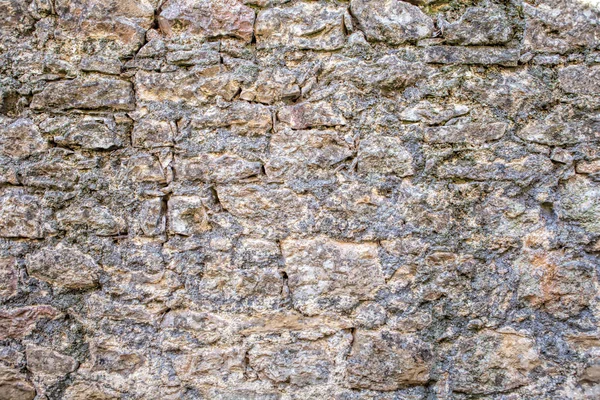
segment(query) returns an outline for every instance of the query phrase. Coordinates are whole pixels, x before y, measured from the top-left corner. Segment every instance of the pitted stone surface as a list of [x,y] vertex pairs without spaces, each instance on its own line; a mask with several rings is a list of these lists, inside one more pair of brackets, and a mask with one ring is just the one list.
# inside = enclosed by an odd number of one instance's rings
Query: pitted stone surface
[[0,0],[0,400],[275,400],[330,399],[341,400],[600,399],[600,4],[589,0]]

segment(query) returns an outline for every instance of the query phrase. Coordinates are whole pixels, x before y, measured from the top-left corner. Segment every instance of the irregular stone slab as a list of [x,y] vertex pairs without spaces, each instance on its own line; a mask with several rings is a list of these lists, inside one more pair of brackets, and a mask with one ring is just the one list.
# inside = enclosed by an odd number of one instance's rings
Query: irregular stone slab
[[100,268],[91,256],[83,253],[75,247],[69,246],[60,243],[54,248],[47,247],[31,255],[27,255],[27,270],[30,276],[44,281],[57,286],[61,286],[70,289],[86,289],[94,287],[98,282],[98,273]]
[[488,151],[473,151],[470,158],[465,158],[465,156],[451,158],[438,167],[437,172],[438,176],[445,178],[455,177],[460,178],[465,178],[479,181],[492,180],[507,180],[522,183],[534,179],[538,179],[553,170],[554,167],[548,156],[536,154],[513,160],[504,160],[498,159],[496,155]]
[[88,78],[79,78],[68,81],[49,82],[42,92],[34,95],[31,104],[31,108],[35,110],[50,110],[54,109],[65,110],[73,109],[96,110],[100,109],[119,110],[134,110],[135,104],[132,83],[119,79],[95,76]]
[[25,118],[21,118],[11,122],[0,117],[0,155],[17,158],[24,158],[43,151],[49,146],[42,136],[38,128],[31,119]]
[[247,101],[254,101],[265,104],[272,104],[277,101],[297,99],[301,95],[301,91],[297,81],[297,77],[289,70],[282,68],[274,68],[260,71],[255,81],[250,85],[243,87],[240,94],[240,98]]
[[112,118],[106,118],[90,116],[86,116],[76,121],[65,119],[63,124],[59,121],[55,121],[54,126],[48,128],[61,133],[62,134],[54,136],[54,142],[62,146],[88,149],[95,150],[110,150],[123,147],[126,141],[125,131],[129,130],[121,125],[132,125],[123,120],[116,121]]
[[481,395],[508,391],[530,383],[534,378],[530,375],[540,363],[539,355],[536,349],[534,340],[526,335],[510,330],[494,331],[486,329],[470,338],[463,338],[458,342],[456,351],[458,355],[453,361],[452,386],[456,392]]
[[28,381],[26,376],[17,370],[0,365],[0,399],[5,400],[33,400],[36,396],[36,391],[33,385]]
[[203,154],[196,157],[187,158],[176,157],[175,170],[178,179],[189,181],[213,182],[222,183],[231,183],[260,174],[262,169],[262,164],[259,162],[251,162],[234,155],[228,154]]
[[590,95],[600,94],[600,66],[571,65],[560,69],[558,74],[560,87],[567,93]]
[[410,176],[414,174],[414,170],[412,164],[413,158],[409,150],[404,146],[401,138],[388,136],[370,136],[360,141],[358,152],[358,161],[357,165],[360,172],[390,174],[394,174],[400,177]]
[[20,339],[30,334],[35,328],[37,322],[43,319],[52,319],[60,315],[59,311],[53,307],[48,305],[36,305],[10,309],[0,310],[0,340],[11,339]]
[[162,5],[158,20],[161,31],[165,32],[167,36],[184,39],[190,38],[197,39],[228,37],[236,37],[248,43],[252,40],[255,15],[254,10],[244,5],[238,0],[168,0]]
[[458,143],[475,144],[479,144],[500,139],[504,136],[507,128],[507,124],[502,122],[486,123],[473,123],[462,125],[453,125],[447,126],[426,128],[424,138],[425,142],[432,143],[449,143],[454,144]]
[[286,296],[282,291],[284,284],[283,279],[278,269],[272,265],[279,265],[277,258],[275,261],[260,263],[242,260],[236,265],[228,264],[224,267],[225,260],[217,260],[206,265],[201,280],[197,285],[198,292],[193,297],[194,303],[202,306],[202,308],[216,312],[222,311],[235,312],[260,311],[271,310],[282,306],[287,301]]
[[404,386],[423,385],[429,381],[432,364],[432,347],[414,336],[385,330],[377,332],[371,332],[358,330],[355,334],[351,352],[349,356],[346,371],[347,384],[354,389],[366,389],[384,391],[392,391]]
[[345,8],[334,4],[325,4],[301,1],[290,7],[280,7],[263,10],[258,13],[255,30],[258,48],[290,47],[298,49],[323,50],[335,50],[341,48],[345,44],[344,21]]
[[94,321],[105,319],[117,321],[125,321],[151,325],[157,325],[160,321],[166,310],[164,304],[153,303],[147,304],[127,304],[111,298],[105,294],[101,294],[94,292],[85,299],[85,308],[87,312],[87,317]]
[[288,125],[293,129],[303,130],[304,129],[333,126],[341,126],[346,125],[346,120],[340,112],[334,109],[331,104],[322,101],[315,103],[303,103],[296,105],[283,107],[277,114],[278,120]]
[[208,214],[208,210],[203,199],[199,197],[189,196],[172,196],[168,202],[168,208],[169,222],[168,229],[170,233],[189,236],[197,233],[201,233],[211,229]]
[[119,400],[120,395],[113,390],[108,389],[95,382],[90,382],[78,380],[66,389],[64,396],[65,400]]
[[18,280],[19,278],[16,259],[13,257],[2,257],[0,260],[0,299],[5,300],[13,296],[17,292]]
[[319,340],[315,341],[299,341],[295,343],[258,343],[251,348],[248,353],[250,367],[262,378],[277,383],[288,383],[295,386],[303,386],[325,384],[331,380],[334,373],[336,353],[334,340]]
[[165,232],[166,226],[166,212],[164,203],[162,198],[154,198],[145,201],[142,203],[141,210],[137,218],[137,221],[140,228],[144,235],[149,236],[156,236],[161,235]]
[[429,125],[437,125],[442,124],[452,119],[469,113],[470,111],[468,106],[457,104],[446,106],[444,106],[433,104],[426,100],[424,100],[413,106],[410,106],[403,110],[399,117],[402,121],[417,122],[424,122]]
[[94,199],[89,199],[79,203],[73,204],[72,206],[64,210],[59,211],[56,216],[57,221],[62,229],[69,230],[82,229],[95,232],[95,234],[102,236],[108,236],[117,235],[126,231],[127,226],[124,220],[107,207],[99,204]]
[[353,155],[352,138],[334,130],[294,130],[287,128],[278,131],[272,136],[270,144],[270,158],[265,167],[266,174],[271,179],[303,179],[310,180],[318,177],[324,178],[332,174],[336,164]]
[[204,344],[214,344],[227,335],[232,333],[231,323],[225,319],[211,313],[203,313],[183,309],[170,311],[166,313],[161,323],[161,328],[168,332],[172,332],[175,334],[178,332],[189,332],[198,340]]
[[37,162],[29,163],[22,166],[20,172],[22,185],[34,188],[65,190],[72,190],[79,180],[81,173],[80,169],[85,169],[94,164],[94,159],[86,159],[68,150],[57,147],[52,147]]
[[132,375],[146,364],[146,357],[138,352],[129,348],[127,344],[113,338],[100,338],[91,343],[90,348],[90,362],[93,371],[101,371],[105,373],[119,375],[123,377],[127,377]]
[[230,102],[239,91],[242,81],[246,80],[246,77],[237,76],[233,73],[225,72],[223,64],[205,67],[194,67],[190,70],[180,69],[174,72],[158,72],[138,71],[135,77],[137,99],[141,102],[154,103],[160,103],[164,105],[175,106],[182,103],[188,106],[196,106],[205,105],[207,100],[216,96],[220,96]]
[[55,6],[55,11],[58,18],[58,33],[56,37],[83,50],[86,46],[101,49],[108,56],[117,62],[120,57],[131,55],[144,43],[145,33],[152,25],[154,17],[155,1],[151,0],[111,0],[100,2],[96,0],[57,0]]
[[393,45],[397,45],[429,37],[433,33],[434,25],[432,19],[421,11],[418,7],[402,1],[394,0],[352,0],[350,4],[350,10],[353,16],[357,19],[359,29],[363,31],[368,40],[379,41],[386,42]]
[[132,133],[132,143],[134,147],[147,148],[174,146],[174,137],[177,132],[177,125],[172,121],[158,120],[150,117],[136,121]]
[[575,121],[569,118],[564,118],[558,113],[549,116],[542,120],[532,121],[516,132],[517,136],[524,140],[551,146],[566,145],[592,141],[600,137],[600,129],[591,121]]
[[540,308],[558,318],[564,319],[577,314],[584,308],[588,306],[596,295],[594,266],[590,263],[572,256],[561,251],[528,251],[515,261],[515,265],[520,275],[518,294],[520,301],[528,304],[533,307]]
[[9,192],[0,197],[0,237],[23,238],[29,238],[34,239],[43,237],[43,209],[39,199],[35,196],[16,192]]
[[127,166],[129,171],[129,175],[134,182],[142,182],[165,183],[167,182],[168,169],[161,162],[159,155],[146,153],[138,153],[129,159]]
[[600,14],[594,6],[589,7],[590,2],[580,2],[569,0],[546,0],[542,2],[536,2],[534,7],[531,1],[523,2],[522,11],[525,17],[525,29],[523,43],[525,51],[556,53],[565,53],[572,50],[596,46],[600,32]]
[[600,234],[600,185],[582,176],[575,176],[564,183],[560,189],[560,195],[557,210],[560,217],[566,220],[573,220],[579,223],[584,229],[593,234]]
[[425,48],[423,52],[425,62],[439,64],[468,64],[489,65],[516,66],[519,59],[519,50],[515,49],[495,47],[468,47],[446,46],[441,45],[439,46],[433,46]]
[[281,242],[282,251],[285,261],[285,269],[288,276],[288,282],[294,307],[309,315],[315,315],[326,310],[341,310],[346,311],[356,306],[359,301],[372,299],[376,291],[384,284],[384,280],[378,256],[377,244],[371,243],[356,243],[342,242],[324,237],[310,239],[287,239]]
[[414,84],[426,76],[426,66],[418,62],[409,62],[402,60],[395,56],[391,55],[387,55],[371,63],[351,58],[337,56],[331,58],[324,68],[321,80],[328,83],[337,81],[354,83],[361,88],[380,88],[386,90],[400,89]]
[[35,345],[27,345],[26,350],[26,357],[28,370],[37,375],[48,375],[62,377],[71,372],[75,371],[79,364],[73,357],[60,353],[49,348]]
[[98,72],[111,75],[118,75],[122,72],[123,65],[120,60],[117,60],[105,57],[97,56],[83,57],[79,66],[82,71],[93,72]]
[[443,37],[447,43],[467,45],[488,45],[503,44],[508,42],[512,38],[513,32],[511,24],[505,12],[501,7],[492,4],[485,7],[472,7],[468,8],[458,21],[451,23],[441,20],[438,24],[443,33]]
[[513,71],[509,70],[504,70],[497,74],[493,74],[485,78],[477,77],[466,80],[463,85],[469,96],[486,105],[492,107],[496,107],[512,115],[520,112],[524,113],[546,107],[552,100],[552,89],[548,83],[535,76],[528,70]]
[[[219,42],[208,42],[199,46],[195,45],[191,50],[175,50],[179,47],[173,46],[172,51],[170,46],[166,46],[166,49],[170,51],[166,54],[166,59],[169,64],[184,66],[195,66],[193,65],[204,66],[219,65],[221,62],[220,46]],[[148,48],[145,47],[140,50],[144,55],[144,56],[151,57],[158,55],[162,52],[162,46],[159,44],[165,42],[158,42]],[[148,54],[151,52],[155,54]]]
[[355,241],[373,241],[398,235],[403,231],[405,216],[401,206],[404,202],[395,200],[364,183],[354,181],[342,184],[335,188],[324,200],[317,215],[317,222],[316,227],[318,231],[331,236],[340,237]]
[[221,185],[217,187],[218,197],[225,209],[250,227],[257,229],[269,229],[286,230],[293,229],[296,224],[300,223],[309,216],[310,199],[304,196],[300,196],[289,189],[272,185],[246,184],[248,185],[233,184],[235,185]]
[[227,346],[226,348],[210,347],[199,349],[193,352],[180,354],[173,359],[173,368],[177,375],[184,382],[188,385],[194,387],[211,386],[238,385],[242,382],[244,369],[245,355],[244,349],[239,346]]
[[251,135],[260,135],[268,133],[272,128],[272,116],[268,107],[260,104],[252,104],[241,101],[232,103],[226,107],[211,107],[207,109],[202,113],[194,117],[191,123],[193,127],[198,129],[215,128],[227,128],[236,133]]

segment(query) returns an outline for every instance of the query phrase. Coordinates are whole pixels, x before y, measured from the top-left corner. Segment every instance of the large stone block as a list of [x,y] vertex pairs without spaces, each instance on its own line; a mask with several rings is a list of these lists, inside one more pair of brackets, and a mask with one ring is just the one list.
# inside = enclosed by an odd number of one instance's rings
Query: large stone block
[[357,19],[359,28],[365,33],[368,40],[381,41],[394,45],[410,42],[429,37],[433,32],[434,27],[433,20],[421,11],[419,7],[402,1],[392,0],[352,0],[350,4],[350,9],[353,16]]
[[26,357],[28,370],[37,375],[46,375],[62,377],[76,370],[79,364],[73,357],[55,351],[50,348],[34,345],[28,345],[26,348]]
[[507,124],[502,122],[487,123],[489,124],[479,123],[474,123],[462,125],[455,125],[426,128],[424,138],[427,143],[448,143],[453,144],[458,143],[475,144],[479,144],[500,139],[504,136],[507,128]]
[[75,109],[92,110],[133,110],[135,105],[134,93],[131,83],[120,79],[97,76],[93,76],[88,78],[79,78],[72,80],[53,82],[48,83],[42,92],[34,95],[31,104],[31,108],[37,110],[50,110],[54,109],[65,110]]
[[205,200],[200,197],[190,196],[172,196],[168,202],[168,210],[169,220],[168,229],[170,233],[178,234],[187,236],[207,231],[211,228],[209,220],[208,211]]
[[357,167],[360,172],[390,174],[394,174],[400,177],[410,176],[414,174],[413,164],[413,157],[409,149],[404,146],[401,138],[389,136],[370,136],[361,140],[358,150],[358,160]]
[[311,239],[285,239],[281,244],[289,286],[294,307],[309,315],[314,315],[328,310],[349,311],[361,301],[373,299],[376,293],[385,283],[381,269],[378,253],[377,245],[373,243],[356,243],[342,242],[323,237]]
[[265,171],[270,180],[288,180],[301,179],[307,181],[317,178],[326,178],[332,175],[337,165],[353,155],[353,141],[350,135],[333,130],[294,130],[286,128],[277,131],[271,138],[270,145],[270,158],[265,167]]
[[262,170],[262,164],[259,162],[251,162],[231,154],[201,154],[196,157],[186,158],[177,157],[175,164],[175,174],[179,180],[188,181],[192,181],[224,183],[232,183],[254,176],[260,175]]
[[16,191],[6,193],[0,197],[0,237],[19,238],[42,238],[44,233],[43,225],[44,223],[44,210],[40,200],[37,196],[27,194]]
[[466,47],[452,46],[437,45],[426,47],[423,52],[425,62],[439,64],[464,64],[487,65],[516,66],[519,59],[519,50],[515,49],[499,47]]
[[559,82],[561,89],[568,93],[595,95],[600,94],[600,66],[592,66],[575,65],[566,67],[559,70]]
[[158,19],[159,27],[167,36],[185,39],[190,38],[198,39],[228,37],[235,37],[249,43],[253,35],[255,13],[253,9],[244,5],[239,0],[168,0],[162,4]]
[[93,287],[98,283],[99,267],[92,257],[81,252],[77,248],[60,243],[54,248],[48,247],[28,256],[27,259],[27,270],[30,276],[47,282],[53,285],[60,286],[70,289],[88,289]]
[[533,371],[540,363],[540,356],[535,346],[535,341],[526,335],[512,330],[493,331],[486,329],[469,338],[463,338],[456,344],[458,353],[453,362],[451,384],[454,391],[477,395],[481,395],[509,391],[532,382],[534,378]]
[[21,118],[13,121],[0,119],[1,128],[0,129],[0,154],[5,156],[17,158],[23,158],[43,151],[49,146],[42,136],[38,128],[31,119]]
[[296,105],[283,107],[277,114],[278,120],[294,129],[302,130],[312,128],[340,126],[346,125],[347,122],[343,115],[330,104],[325,102],[318,102],[316,103],[303,103]]
[[444,38],[447,43],[467,45],[492,45],[503,44],[507,42],[511,39],[513,32],[511,23],[503,9],[499,6],[491,4],[485,7],[469,7],[457,22],[449,23],[443,20],[438,23]]
[[596,278],[593,265],[582,258],[578,258],[561,251],[527,251],[514,262],[520,276],[518,295],[521,301],[533,307],[538,307],[558,318],[564,319],[577,314],[583,309],[591,304],[596,295]]
[[324,50],[335,50],[341,48],[345,43],[344,20],[345,8],[334,4],[325,5],[314,2],[301,1],[290,7],[272,8],[264,10],[258,13],[255,30],[258,48],[289,47],[299,49]]
[[16,259],[13,257],[0,257],[0,299],[5,300],[13,296],[17,291],[19,275]]
[[0,365],[0,400],[33,400],[36,396],[36,391],[31,382],[27,379],[26,375],[21,373],[17,370]]
[[13,339],[21,339],[31,333],[35,328],[38,321],[43,320],[52,319],[60,315],[59,311],[53,307],[48,305],[36,305],[32,306],[27,306],[16,308],[0,310],[0,340]]
[[346,374],[347,384],[354,389],[366,389],[382,391],[393,391],[405,386],[418,385],[424,385],[429,381],[433,358],[432,347],[414,336],[386,330],[378,332],[372,332],[356,331],[352,349],[347,361]]

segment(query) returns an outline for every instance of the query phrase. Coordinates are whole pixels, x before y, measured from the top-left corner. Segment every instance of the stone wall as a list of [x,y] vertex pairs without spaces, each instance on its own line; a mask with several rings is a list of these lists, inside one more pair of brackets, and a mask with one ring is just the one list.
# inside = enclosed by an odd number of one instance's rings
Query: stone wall
[[0,4],[0,400],[223,399],[235,400],[357,399],[600,399],[600,339],[598,285],[600,258],[600,4],[592,0],[4,0]]

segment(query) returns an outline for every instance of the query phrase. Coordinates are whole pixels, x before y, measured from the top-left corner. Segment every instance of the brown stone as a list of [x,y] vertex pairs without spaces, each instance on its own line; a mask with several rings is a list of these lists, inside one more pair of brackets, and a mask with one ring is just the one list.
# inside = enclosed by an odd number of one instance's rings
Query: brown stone
[[10,309],[0,310],[0,340],[10,339],[11,338],[20,339],[30,334],[35,328],[38,321],[46,319],[52,319],[60,315],[60,312],[52,306],[44,305],[36,305]]
[[36,395],[36,392],[34,387],[27,379],[25,375],[16,370],[0,365],[0,400],[33,400]]

